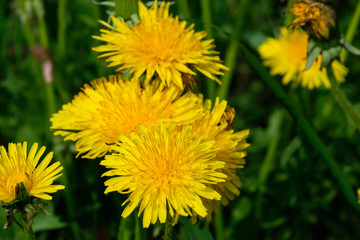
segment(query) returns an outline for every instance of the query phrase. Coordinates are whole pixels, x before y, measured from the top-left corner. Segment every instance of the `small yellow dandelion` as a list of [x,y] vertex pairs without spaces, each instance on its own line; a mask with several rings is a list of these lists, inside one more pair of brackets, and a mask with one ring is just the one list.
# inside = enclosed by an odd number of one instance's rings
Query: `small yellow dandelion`
[[[221,101],[217,98],[212,109],[211,106],[211,101],[207,99],[204,103],[205,116],[191,124],[193,131],[194,132],[200,135],[205,135],[215,142],[214,146],[219,149],[212,161],[220,161],[225,163],[224,168],[220,169],[220,172],[226,175],[227,177],[225,182],[220,182],[214,185],[209,186],[221,195],[221,203],[226,206],[234,197],[240,194],[241,181],[236,172],[238,168],[243,168],[245,163],[246,149],[249,145],[246,140],[250,130],[244,130],[237,132],[234,131],[233,122],[235,115],[235,110],[227,105],[225,100]],[[210,220],[212,211],[216,211],[219,204],[219,201],[203,199],[204,204],[209,212],[206,219]],[[200,99],[202,101],[201,96]]]
[[113,154],[104,156],[106,158],[100,164],[112,169],[102,175],[112,177],[104,183],[107,187],[105,193],[116,191],[123,194],[130,193],[129,197],[123,204],[128,203],[122,214],[124,218],[133,212],[136,207],[140,206],[138,216],[143,212],[143,226],[146,228],[155,223],[159,219],[160,223],[165,223],[168,212],[173,219],[177,214],[184,216],[193,215],[192,211],[204,218],[207,214],[207,210],[203,204],[201,198],[219,200],[221,196],[208,186],[224,181],[227,176],[218,171],[224,167],[224,162],[213,160],[218,150],[214,145],[215,141],[211,140],[206,136],[193,133],[191,126],[181,126],[160,124],[149,128],[139,125],[139,134],[133,132],[129,137],[121,136],[117,145],[112,148]]
[[175,86],[171,86],[167,87],[159,81],[155,81],[151,84],[146,81],[143,89],[138,79],[135,79],[123,81],[120,76],[110,76],[110,82],[104,78],[94,81],[90,85],[86,84],[81,93],[74,97],[71,103],[64,105],[60,111],[54,114],[50,120],[52,124],[51,129],[56,130],[55,135],[61,135],[67,140],[71,140],[76,142],[75,147],[79,154],[86,158],[94,158],[104,156],[109,150],[111,145],[115,143],[120,135],[124,135],[129,136],[131,132],[138,131],[138,126],[142,125],[146,126],[160,122],[168,123],[183,124],[190,123],[203,116],[203,109],[197,102],[197,96],[190,92],[183,95],[181,90]]
[[56,162],[49,166],[48,166],[53,156],[52,152],[48,153],[42,161],[38,161],[45,151],[45,147],[40,148],[39,152],[37,152],[38,144],[34,142],[28,155],[27,154],[27,141],[22,144],[20,143],[15,144],[11,142],[8,146],[8,153],[3,145],[0,148],[0,201],[7,203],[11,202],[17,198],[17,193],[16,189],[19,183],[23,183],[29,195],[46,200],[50,200],[53,198],[47,193],[53,193],[66,187],[59,185],[52,185],[54,181],[62,175],[60,171],[64,168],[60,166],[60,162]]
[[[305,69],[307,58],[308,34],[300,29],[290,32],[285,28],[281,28],[281,35],[277,38],[268,38],[258,49],[260,54],[264,61],[264,65],[271,68],[271,74],[274,75],[279,74],[284,76],[282,81],[284,85],[292,81],[301,83],[302,87],[306,87],[309,89],[317,88],[321,86],[330,87],[330,82],[327,73],[326,68],[320,68],[321,64],[321,55],[319,55],[312,65],[310,69],[306,70]],[[336,80],[340,83],[345,81],[345,77],[349,70],[337,60],[334,60],[331,64]]]
[[300,26],[311,35],[313,35],[318,38],[323,37],[327,39],[329,38],[330,29],[335,27],[335,13],[333,9],[323,3],[319,2],[315,2],[311,0],[300,0],[294,4],[293,8],[289,10],[289,13],[293,13],[296,17],[296,18],[290,26],[293,28]]
[[205,31],[199,32],[193,32],[194,25],[187,27],[186,21],[179,21],[178,17],[173,17],[169,12],[170,4],[163,2],[159,8],[156,0],[152,7],[148,9],[140,0],[139,2],[139,13],[140,23],[130,27],[123,20],[119,20],[112,16],[115,28],[102,21],[101,23],[114,31],[102,30],[101,36],[93,36],[97,39],[109,43],[109,44],[96,47],[93,50],[106,53],[99,56],[102,57],[108,57],[106,61],[112,62],[109,67],[116,66],[120,66],[117,70],[131,69],[130,73],[134,73],[134,77],[138,78],[146,71],[146,79],[150,79],[156,72],[161,80],[165,83],[170,84],[172,83],[183,89],[182,74],[188,74],[195,75],[194,68],[211,79],[217,81],[220,85],[220,80],[214,75],[223,75],[222,70],[229,70],[221,62],[217,51],[212,50],[215,47],[212,40],[203,40],[206,35]]

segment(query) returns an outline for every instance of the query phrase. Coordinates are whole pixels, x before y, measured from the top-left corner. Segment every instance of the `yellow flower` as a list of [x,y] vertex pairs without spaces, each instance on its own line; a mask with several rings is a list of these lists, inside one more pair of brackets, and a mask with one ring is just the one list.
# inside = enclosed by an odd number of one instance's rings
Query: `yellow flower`
[[[282,80],[283,84],[287,84],[291,81],[301,83],[302,87],[306,87],[309,89],[322,86],[322,85],[329,89],[330,85],[327,73],[326,68],[320,68],[321,64],[321,55],[319,55],[312,65],[310,69],[304,70],[306,65],[307,57],[308,35],[307,33],[301,30],[295,30],[290,32],[285,28],[281,28],[281,35],[277,38],[268,38],[258,49],[260,54],[264,61],[264,65],[271,68],[271,74],[274,75],[279,74],[284,76]],[[348,73],[348,69],[338,61],[334,60],[331,64],[336,80],[341,83],[345,81],[345,77]]]
[[4,146],[0,146],[0,201],[8,203],[16,199],[17,195],[16,189],[21,182],[23,183],[29,195],[46,200],[50,200],[53,198],[46,193],[53,193],[66,187],[59,185],[52,185],[54,180],[58,178],[62,175],[60,172],[64,167],[60,167],[60,162],[53,163],[52,165],[48,166],[53,156],[52,152],[48,153],[42,161],[38,161],[45,151],[45,147],[42,147],[37,153],[38,144],[34,142],[28,155],[27,154],[27,142],[15,144],[13,143],[9,143],[8,148],[8,154]]
[[289,10],[289,13],[293,13],[296,17],[296,18],[291,25],[292,29],[300,26],[311,35],[313,35],[319,38],[323,37],[327,39],[329,38],[330,29],[335,27],[335,13],[332,8],[322,3],[318,2],[314,2],[311,0],[300,0],[294,4],[293,8]]
[[[226,206],[234,197],[239,195],[240,193],[239,189],[241,185],[241,182],[236,172],[238,168],[243,168],[245,163],[246,149],[249,145],[246,141],[246,139],[249,134],[249,130],[243,130],[238,132],[234,132],[233,127],[233,121],[235,114],[234,109],[228,106],[225,100],[219,103],[219,99],[217,98],[212,109],[211,106],[211,101],[207,99],[204,103],[205,116],[191,124],[194,133],[201,135],[205,135],[209,137],[209,140],[215,141],[214,147],[219,149],[212,161],[220,161],[225,163],[224,168],[220,169],[219,171],[227,176],[226,181],[217,183],[218,184],[209,186],[221,195],[221,203]],[[219,201],[203,199],[204,204],[209,212],[206,219],[211,220],[211,212],[215,210],[216,211],[219,204]]]
[[360,187],[357,191],[359,200],[358,201],[360,205]]
[[122,214],[124,218],[131,214],[136,207],[140,206],[138,215],[144,212],[142,225],[146,228],[155,223],[159,219],[160,223],[164,223],[168,213],[174,219],[177,214],[184,216],[192,215],[192,211],[203,217],[207,216],[207,211],[200,198],[220,200],[220,195],[208,186],[216,183],[225,181],[226,176],[218,171],[224,167],[224,162],[213,160],[218,149],[214,146],[215,142],[206,136],[193,133],[191,126],[180,126],[160,124],[149,128],[139,126],[139,134],[134,132],[129,137],[121,136],[117,145],[112,148],[113,154],[104,156],[106,158],[100,164],[112,169],[102,175],[112,177],[104,183],[107,187],[105,194],[114,191],[124,194],[131,193],[123,205],[128,204]]
[[138,130],[138,125],[142,125],[146,126],[160,122],[169,123],[184,124],[189,123],[203,116],[203,109],[197,102],[197,96],[190,92],[182,95],[182,91],[175,86],[166,87],[158,80],[151,84],[146,81],[143,89],[138,79],[135,79],[123,81],[120,76],[110,76],[110,82],[103,78],[92,82],[91,85],[85,85],[82,92],[75,96],[71,103],[66,104],[59,112],[54,114],[50,120],[52,123],[51,129],[57,130],[54,135],[61,135],[67,140],[76,141],[75,149],[79,155],[86,154],[82,157],[89,158],[94,158],[104,156],[109,150],[111,145],[115,143],[120,135],[124,135],[129,136],[130,133]]
[[115,28],[102,21],[99,22],[114,31],[101,29],[101,36],[94,36],[94,38],[108,43],[107,45],[103,45],[93,48],[94,51],[107,52],[99,57],[108,57],[106,60],[112,63],[108,66],[120,66],[117,70],[131,69],[130,73],[134,73],[134,77],[138,78],[146,71],[146,79],[150,79],[156,72],[161,80],[165,83],[169,84],[173,83],[183,89],[182,74],[190,74],[195,75],[194,68],[211,79],[221,83],[215,75],[223,75],[222,70],[229,70],[222,64],[217,51],[214,51],[213,40],[203,40],[206,35],[205,31],[197,32],[193,32],[194,25],[186,27],[186,21],[179,21],[178,17],[173,17],[169,12],[170,4],[163,2],[159,8],[156,0],[151,8],[146,8],[143,3],[139,0],[139,13],[140,23],[130,27],[125,23],[123,19],[119,20],[112,16]]

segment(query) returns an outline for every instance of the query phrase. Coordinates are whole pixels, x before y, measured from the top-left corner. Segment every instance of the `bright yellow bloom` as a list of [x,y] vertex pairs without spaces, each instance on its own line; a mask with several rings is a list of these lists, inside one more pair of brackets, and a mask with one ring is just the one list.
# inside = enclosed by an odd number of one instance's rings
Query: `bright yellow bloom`
[[[234,132],[232,122],[236,113],[233,108],[227,106],[227,102],[224,100],[219,103],[219,99],[216,99],[213,109],[211,106],[211,101],[207,99],[204,103],[205,116],[191,124],[193,131],[194,132],[200,135],[205,135],[209,137],[209,140],[215,141],[214,147],[219,149],[212,161],[220,161],[225,163],[224,168],[220,169],[220,171],[227,176],[226,181],[209,186],[221,195],[221,203],[226,206],[234,197],[239,195],[240,193],[239,189],[241,185],[241,182],[236,172],[238,168],[243,168],[245,163],[246,149],[249,145],[246,141],[246,139],[249,134],[249,130],[245,130],[237,132]],[[203,199],[204,204],[209,212],[206,219],[210,220],[212,211],[217,209],[219,201]]]
[[[274,75],[279,74],[284,76],[282,80],[283,84],[287,84],[291,81],[301,83],[302,87],[306,87],[311,90],[315,87],[325,86],[326,88],[330,88],[330,82],[325,68],[320,69],[321,63],[321,55],[319,55],[312,65],[310,69],[304,70],[306,65],[307,57],[308,35],[307,33],[301,30],[295,30],[290,32],[285,28],[281,28],[281,35],[277,38],[268,38],[258,49],[260,54],[264,61],[264,65],[271,68],[271,74]],[[331,64],[336,80],[341,83],[345,81],[345,77],[348,73],[348,69],[338,61],[334,60]]]
[[103,78],[92,82],[91,86],[86,84],[81,92],[69,103],[63,106],[62,110],[54,114],[50,120],[52,123],[51,129],[57,130],[54,135],[61,135],[67,140],[76,141],[75,150],[79,152],[78,155],[86,154],[82,157],[89,158],[94,158],[104,156],[109,150],[111,145],[115,143],[120,135],[128,136],[132,131],[138,131],[138,125],[142,125],[146,126],[160,122],[168,123],[185,124],[192,122],[199,118],[204,114],[202,108],[197,102],[197,96],[190,92],[182,95],[182,91],[178,87],[174,86],[166,87],[160,81],[156,81],[152,84],[145,82],[143,89],[138,79],[135,79],[123,81],[120,76],[110,76],[110,82]]
[[37,153],[38,144],[34,142],[28,155],[27,154],[27,142],[15,144],[13,143],[9,143],[8,148],[8,154],[4,146],[0,146],[0,201],[7,203],[11,202],[17,198],[16,188],[22,181],[29,195],[46,200],[50,200],[53,198],[46,193],[53,193],[66,187],[59,185],[52,185],[54,180],[63,175],[59,172],[64,168],[60,166],[60,162],[53,163],[52,165],[48,166],[53,156],[52,152],[48,153],[44,159],[39,162],[40,158],[45,151],[45,147],[42,147]]
[[206,35],[205,31],[197,32],[193,32],[194,25],[186,27],[186,21],[179,21],[178,17],[173,17],[169,12],[169,8],[170,4],[163,1],[159,8],[156,0],[152,7],[148,9],[140,0],[139,3],[139,13],[140,23],[130,27],[123,21],[111,16],[115,28],[102,21],[101,23],[114,31],[101,29],[101,35],[93,37],[110,44],[95,47],[93,50],[106,53],[99,57],[108,57],[106,60],[112,63],[108,66],[120,66],[117,70],[131,69],[130,73],[134,73],[134,77],[138,78],[146,71],[146,79],[150,79],[156,72],[161,80],[165,83],[169,84],[173,83],[183,89],[182,74],[190,74],[195,75],[194,68],[211,79],[216,81],[220,84],[219,79],[214,75],[223,75],[222,70],[229,70],[222,64],[217,51],[214,51],[213,40],[203,40]]
[[174,218],[178,214],[184,216],[193,215],[192,211],[204,218],[207,214],[207,210],[203,204],[201,198],[219,200],[221,196],[208,186],[225,181],[226,176],[218,171],[224,167],[224,162],[213,160],[218,150],[215,146],[215,142],[204,135],[195,134],[190,126],[182,126],[160,124],[149,128],[139,126],[139,134],[133,132],[129,137],[121,136],[117,145],[112,148],[113,154],[107,155],[100,164],[112,169],[102,175],[112,177],[104,183],[107,187],[105,193],[116,191],[123,194],[130,193],[129,197],[123,204],[128,203],[122,214],[124,218],[131,214],[136,207],[140,206],[138,215],[144,212],[142,225],[146,228],[155,223],[159,219],[160,223],[164,223],[168,213]]
[[326,5],[322,3],[318,2],[314,2],[311,0],[300,0],[296,3],[295,3],[292,9],[290,9],[289,13],[293,13],[296,17],[296,18],[291,25],[292,28],[295,28],[299,26],[303,27],[305,31],[312,35],[316,36],[317,38],[321,38],[321,36],[327,39],[329,38],[330,29],[335,27],[335,13],[333,9]]
[[359,200],[358,201],[360,205],[360,187],[357,191]]

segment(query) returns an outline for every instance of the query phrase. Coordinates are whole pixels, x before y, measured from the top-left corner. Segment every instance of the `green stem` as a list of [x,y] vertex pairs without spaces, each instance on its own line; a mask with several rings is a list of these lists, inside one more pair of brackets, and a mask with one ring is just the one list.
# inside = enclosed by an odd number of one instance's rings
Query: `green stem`
[[344,175],[340,169],[337,163],[328,152],[324,144],[300,110],[286,94],[277,81],[272,77],[261,63],[243,44],[239,43],[240,48],[242,49],[250,63],[254,67],[265,82],[275,95],[280,99],[283,104],[292,115],[297,122],[299,126],[303,131],[308,140],[318,152],[322,155],[323,159],[329,168],[330,172],[333,177],[337,182],[340,192],[342,192],[347,201],[360,213],[360,206],[354,193],[355,193],[347,181]]
[[[204,23],[204,28],[207,33],[207,37],[208,39],[212,39],[213,38],[212,25],[212,21],[210,4],[210,0],[201,0],[202,17],[203,25]],[[213,102],[215,99],[215,94],[216,85],[215,81],[211,80],[212,79],[207,79],[206,83],[208,98],[210,98]]]
[[59,62],[62,63],[65,57],[66,49],[66,12],[67,0],[61,0],[59,1],[58,2],[58,27],[57,50],[57,57]]
[[31,226],[30,225],[29,230],[26,226],[26,224],[24,228],[23,227],[26,237],[27,235],[27,239],[32,240],[36,240],[36,237]]
[[221,204],[218,208],[218,212],[214,215],[214,224],[216,240],[223,240],[225,235],[224,232],[224,223],[223,208]]
[[283,115],[283,111],[278,110],[274,114],[270,119],[269,127],[272,131],[270,133],[271,141],[267,149],[266,155],[264,160],[261,165],[258,176],[258,193],[255,200],[256,209],[255,213],[256,219],[260,219],[263,213],[262,208],[263,193],[265,192],[265,185],[269,175],[274,168],[276,163],[276,151],[280,142],[282,129],[281,130]]
[[222,84],[219,88],[217,94],[219,96],[220,100],[228,98],[227,97],[233,75],[239,50],[238,41],[239,35],[240,37],[241,30],[243,26],[244,20],[246,13],[246,9],[248,2],[248,0],[241,0],[239,3],[238,11],[236,22],[232,32],[232,36],[230,42],[230,43],[226,51],[224,63],[224,65],[230,68],[230,70],[224,73],[223,77],[221,79]]
[[[0,38],[0,49],[3,49],[0,54],[0,62],[2,63],[0,67],[0,69],[1,73],[6,73],[5,72],[7,67],[6,66],[8,61],[6,60],[7,56],[5,49],[6,49],[6,37],[4,36]],[[0,4],[0,32],[3,33],[5,32],[6,18],[6,11],[5,13],[6,6],[5,1],[1,1]],[[0,75],[1,76],[2,74],[0,74]]]
[[187,0],[183,0],[175,2],[178,4],[179,10],[179,14],[180,12],[183,16],[183,18],[187,20],[191,18],[191,15],[189,5]]
[[350,102],[347,99],[336,80],[335,79],[333,71],[331,65],[330,65],[326,68],[327,70],[328,75],[331,85],[331,91],[334,96],[341,107],[345,113],[352,124],[360,131],[360,118],[356,111],[354,109]]
[[34,4],[34,8],[37,18],[39,27],[39,31],[40,41],[41,45],[47,48],[49,48],[49,44],[47,30],[46,24],[44,19],[45,11],[44,9],[42,0],[35,0],[33,4]]
[[164,233],[163,240],[171,240],[172,238],[171,239],[172,233],[172,219],[169,213],[168,212],[167,218],[165,224],[165,229]]
[[[345,38],[347,42],[351,43],[358,29],[358,25],[360,20],[360,2],[359,0],[353,15],[346,33]],[[346,49],[342,49],[340,56],[341,62],[345,62],[348,54],[348,52]]]
[[136,0],[115,0],[115,12],[116,16],[119,16],[125,19],[125,20],[129,19],[132,14],[137,13],[138,10],[137,9],[138,4]]
[[70,181],[69,180],[69,174],[68,170],[71,169],[71,161],[70,159],[71,155],[67,150],[65,157],[64,159],[62,153],[55,153],[55,157],[60,161],[63,167],[63,172],[62,170],[63,175],[59,180],[62,185],[66,186],[66,187],[63,192],[64,192],[65,196],[65,200],[67,212],[71,220],[70,225],[71,231],[72,229],[73,237],[74,239],[79,240],[81,239],[80,234],[80,228],[78,224],[75,220],[75,214],[76,210],[75,208],[73,199],[76,197],[72,195],[73,191],[72,190],[72,185]]

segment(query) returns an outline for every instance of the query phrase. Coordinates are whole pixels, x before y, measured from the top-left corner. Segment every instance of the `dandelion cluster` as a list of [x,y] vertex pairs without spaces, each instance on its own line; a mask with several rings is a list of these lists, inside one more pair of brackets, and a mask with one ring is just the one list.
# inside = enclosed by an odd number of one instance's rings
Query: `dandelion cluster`
[[[284,76],[282,80],[283,84],[287,84],[292,81],[301,84],[301,86],[310,89],[317,88],[321,86],[330,87],[330,84],[326,68],[321,68],[321,60],[322,56],[319,54],[317,58],[312,65],[310,69],[305,70],[307,60],[308,34],[302,30],[298,29],[291,31],[285,28],[281,28],[281,32],[279,38],[268,38],[258,49],[260,54],[264,61],[264,65],[271,68],[271,74],[275,75],[279,74]],[[331,64],[336,80],[340,83],[344,81],[349,70],[337,60],[334,60]]]
[[109,169],[102,176],[108,178],[105,182],[105,194],[116,192],[128,195],[122,217],[127,217],[139,206],[138,216],[143,215],[143,226],[146,228],[158,221],[163,224],[170,216],[174,224],[179,215],[211,219],[211,214],[221,202],[225,205],[240,193],[241,182],[236,171],[245,165],[246,148],[250,145],[246,142],[249,130],[235,132],[233,122],[235,111],[223,101],[216,100],[213,107],[210,100],[203,100],[202,95],[182,90],[191,88],[196,80],[195,70],[218,82],[216,75],[222,75],[221,70],[226,70],[212,44],[213,40],[204,40],[206,32],[194,32],[193,25],[186,27],[187,23],[169,14],[169,4],[162,2],[159,7],[156,1],[149,9],[139,1],[139,22],[130,27],[123,19],[112,18],[115,27],[103,22],[110,30],[101,30],[101,36],[95,38],[109,43],[95,48],[94,51],[107,52],[99,57],[108,57],[111,66],[119,66],[118,71],[130,69],[130,80],[119,75],[99,79],[85,85],[80,93],[76,96],[50,119],[55,134],[75,142],[75,149],[83,158],[105,158],[99,163]]

